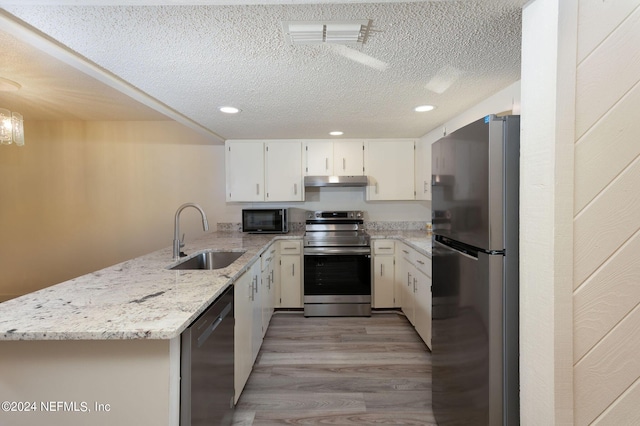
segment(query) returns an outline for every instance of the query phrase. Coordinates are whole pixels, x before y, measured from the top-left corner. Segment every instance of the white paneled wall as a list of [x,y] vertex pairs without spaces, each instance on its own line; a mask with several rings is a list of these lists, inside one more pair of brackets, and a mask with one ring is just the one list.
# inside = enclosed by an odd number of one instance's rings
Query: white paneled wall
[[640,255],[640,121],[638,117],[640,105],[640,5],[637,1],[581,0],[578,33],[578,60],[576,86],[575,209],[574,230],[574,370],[575,424],[608,424],[615,425],[640,424]]

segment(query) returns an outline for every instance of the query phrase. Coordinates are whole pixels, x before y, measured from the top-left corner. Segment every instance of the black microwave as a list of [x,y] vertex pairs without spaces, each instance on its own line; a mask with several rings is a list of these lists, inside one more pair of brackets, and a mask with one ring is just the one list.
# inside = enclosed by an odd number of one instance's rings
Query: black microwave
[[287,208],[279,208],[277,209],[242,209],[242,231],[250,233],[288,233],[288,227]]

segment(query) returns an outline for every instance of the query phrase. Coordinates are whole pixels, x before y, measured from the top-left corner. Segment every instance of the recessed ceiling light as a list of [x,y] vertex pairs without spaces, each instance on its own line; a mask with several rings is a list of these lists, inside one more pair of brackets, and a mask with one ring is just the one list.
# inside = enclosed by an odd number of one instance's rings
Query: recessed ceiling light
[[426,112],[435,109],[435,106],[429,105],[423,105],[414,108],[414,111],[419,112]]
[[222,106],[224,107],[220,107],[219,110],[224,113],[233,114],[239,113],[241,111],[238,108],[229,106]]
[[335,136],[340,136],[344,134],[344,132],[340,131],[333,131],[329,133],[330,135]]

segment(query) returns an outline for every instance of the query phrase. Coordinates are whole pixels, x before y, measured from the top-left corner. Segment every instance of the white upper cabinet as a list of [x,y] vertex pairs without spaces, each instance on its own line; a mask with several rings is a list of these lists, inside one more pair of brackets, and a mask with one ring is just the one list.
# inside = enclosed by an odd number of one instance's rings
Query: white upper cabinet
[[266,175],[266,186],[265,201],[303,201],[302,155],[302,143],[298,141],[271,141],[265,143]]
[[257,141],[235,140],[225,142],[226,192],[226,200],[232,202],[283,201],[303,201],[302,163],[302,143],[298,141]]
[[416,190],[415,198],[419,200],[431,200],[431,144],[425,141],[420,140],[416,141],[415,158],[415,192]]
[[306,162],[305,175],[310,176],[328,176],[333,175],[333,141],[326,141],[320,140],[318,141],[309,141],[305,142],[305,156]]
[[381,140],[370,140],[366,141],[365,158],[365,173],[369,178],[369,184],[367,188],[367,200],[415,200],[414,186],[415,182],[414,166],[414,149],[415,141],[411,139]]
[[226,200],[231,202],[248,201],[265,201],[264,168],[264,143],[261,141],[244,141],[240,142],[232,141],[226,141],[225,146],[226,190]]
[[316,140],[305,142],[305,150],[306,164],[305,175],[310,176],[325,176],[338,175],[342,176],[359,175],[363,175],[363,141],[343,140]]
[[364,175],[364,149],[363,151],[364,141],[344,141],[334,141],[334,175],[349,176]]

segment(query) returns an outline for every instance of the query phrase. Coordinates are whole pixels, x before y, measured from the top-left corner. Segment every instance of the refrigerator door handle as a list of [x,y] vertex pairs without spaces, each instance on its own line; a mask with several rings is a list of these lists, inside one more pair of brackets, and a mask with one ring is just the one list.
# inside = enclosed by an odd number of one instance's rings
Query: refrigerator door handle
[[454,251],[464,257],[477,261],[478,257],[463,252],[455,248],[442,243],[436,240],[432,241],[443,248]]

